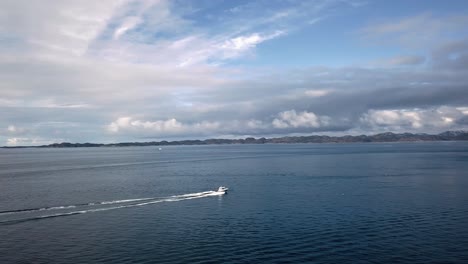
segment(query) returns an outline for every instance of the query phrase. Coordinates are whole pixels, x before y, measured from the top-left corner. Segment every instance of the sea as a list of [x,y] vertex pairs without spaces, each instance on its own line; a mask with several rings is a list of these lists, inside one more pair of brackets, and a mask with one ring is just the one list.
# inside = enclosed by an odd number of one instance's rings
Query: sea
[[[468,263],[468,142],[416,142],[412,143],[290,144],[135,147],[66,148],[57,149],[49,148],[0,149],[0,263]],[[220,186],[229,187],[228,193],[223,195],[214,191]]]

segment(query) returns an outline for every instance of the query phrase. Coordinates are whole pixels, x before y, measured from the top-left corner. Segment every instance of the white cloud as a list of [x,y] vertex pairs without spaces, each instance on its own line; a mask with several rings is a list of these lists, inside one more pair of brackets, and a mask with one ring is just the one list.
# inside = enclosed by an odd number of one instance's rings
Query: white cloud
[[263,124],[265,123],[259,120],[257,120],[251,119],[253,120],[248,120],[246,124],[247,128],[250,129],[256,130],[259,129],[264,129],[268,128],[267,124]]
[[36,137],[32,138],[22,137],[14,137],[10,138],[6,138],[6,146],[31,146],[44,145],[58,142],[62,142],[62,140],[57,138],[51,139],[53,138],[45,139]]
[[[188,66],[204,64],[220,65],[227,60],[239,58],[255,49],[259,44],[283,35],[292,27],[297,27],[295,19],[299,19],[307,15],[309,11],[315,14],[325,9],[330,5],[311,3],[291,4],[288,8],[272,10],[259,17],[257,13],[239,13],[227,19],[226,23],[222,23],[222,30],[211,31],[210,28],[196,27],[193,22],[186,18],[199,11],[186,7],[177,6],[174,2],[163,0],[109,0],[99,1],[85,0],[77,2],[69,1],[49,1],[35,3],[19,1],[8,1],[0,3],[0,32],[6,33],[23,44],[31,52],[45,56],[60,56],[67,55],[97,57],[115,62],[146,63],[156,65]],[[240,9],[253,10],[264,8],[263,4],[252,3]],[[194,36],[186,36],[188,31],[193,32]]]
[[[8,125],[7,129],[5,130],[6,134],[17,137],[25,134],[26,132],[27,134],[27,130],[21,127],[19,127],[15,125]],[[1,135],[1,131],[0,129],[0,133]]]
[[176,40],[170,44],[168,49],[164,53],[168,54],[173,62],[180,66],[186,67],[198,64],[203,64],[208,63],[213,64],[222,63],[223,61],[235,59],[244,56],[256,48],[260,44],[266,41],[271,40],[285,34],[285,31],[279,31],[269,34],[253,33],[230,38],[230,34],[217,35],[212,37],[200,36],[191,36]]
[[107,129],[108,129],[109,132],[117,133],[122,128],[126,128],[130,126],[131,117],[121,117],[119,118],[110,124],[109,124]]
[[54,1],[47,4],[43,1],[23,1],[1,1],[0,6],[0,32],[21,41],[27,45],[31,45],[37,49],[42,49],[41,52],[64,52],[71,55],[83,55],[86,51],[90,43],[104,30],[116,9],[124,3],[123,1],[115,1],[111,0],[97,1],[88,0],[78,1]]
[[439,130],[450,129],[458,126],[456,121],[464,117],[468,116],[468,114],[462,111],[463,108],[447,107],[440,107],[435,109],[404,109],[382,110],[370,110],[361,117],[360,122],[365,125],[368,125],[374,128],[392,131],[410,131]]
[[20,140],[21,142],[21,139],[15,138],[8,138],[7,141],[7,145],[9,146],[13,146],[17,145]]
[[468,115],[468,107],[457,107],[456,109],[461,112],[464,114],[462,115]]
[[254,119],[241,120],[201,121],[192,123],[186,122],[182,122],[174,118],[153,121],[141,120],[129,117],[120,117],[106,126],[106,130],[112,135],[117,136],[128,136],[149,138],[194,137],[219,137],[220,134],[228,137],[237,136],[246,137],[244,136],[258,135],[265,136],[280,133],[286,129],[290,131],[304,132],[305,127],[309,131],[329,126],[331,122],[331,118],[327,116],[318,116],[313,113],[304,111],[297,114],[295,110],[280,112],[274,120],[265,121]]
[[172,118],[165,120],[148,121],[142,120],[136,120],[130,117],[121,117],[116,120],[107,126],[107,130],[111,133],[131,133],[143,135],[144,134],[152,134],[155,136],[188,135],[192,133],[209,134],[214,132],[220,128],[220,124],[216,122],[210,122],[204,121],[191,124],[182,123],[174,118]]
[[122,22],[121,26],[114,31],[113,37],[114,39],[118,39],[119,38],[129,30],[130,30],[134,28],[143,21],[140,17],[131,16],[129,17],[128,17]]
[[324,125],[328,124],[330,119],[326,116],[318,116],[312,112],[303,111],[298,113],[294,110],[288,110],[290,111],[285,111],[278,114],[278,117],[273,120],[272,123],[274,127],[282,129],[287,128],[302,128],[300,127],[309,128],[317,128]]
[[260,35],[259,33],[255,33],[248,35],[236,37],[225,41],[223,45],[221,47],[224,49],[230,50],[243,51],[248,49],[253,48],[257,45],[267,40],[269,40],[280,36],[284,34],[284,32],[282,31],[278,31],[271,34],[265,35]]
[[370,110],[360,121],[365,122],[378,126],[411,126],[414,128],[419,128],[422,126],[420,113],[416,111],[402,110]]
[[332,91],[330,90],[326,90],[317,89],[313,90],[307,90],[304,92],[305,96],[310,97],[321,97],[327,95]]
[[239,50],[243,50],[254,47],[259,43],[261,43],[264,39],[259,36],[260,35],[256,33],[249,36],[242,36],[238,37],[225,41],[225,42],[222,46],[222,48],[226,49]]

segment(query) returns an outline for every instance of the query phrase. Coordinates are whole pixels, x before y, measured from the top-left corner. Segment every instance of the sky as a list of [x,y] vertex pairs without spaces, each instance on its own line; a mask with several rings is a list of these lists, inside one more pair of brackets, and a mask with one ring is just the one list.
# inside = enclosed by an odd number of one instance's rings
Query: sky
[[39,145],[57,142],[115,142],[218,138],[271,137],[294,135],[354,135],[387,132],[438,133],[449,130],[468,130],[468,1],[370,0],[260,0],[256,1],[228,0],[1,0],[0,5],[0,146]]

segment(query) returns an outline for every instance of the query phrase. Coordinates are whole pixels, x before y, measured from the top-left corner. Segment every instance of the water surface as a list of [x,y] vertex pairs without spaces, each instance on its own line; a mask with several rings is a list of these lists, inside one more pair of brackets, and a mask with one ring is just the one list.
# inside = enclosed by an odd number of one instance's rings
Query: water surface
[[[468,263],[468,144],[463,142],[431,142],[425,143],[332,144],[186,146],[164,147],[161,151],[156,147],[54,149],[0,149],[0,263],[343,263]],[[223,184],[230,187],[232,192],[223,196],[210,192]]]

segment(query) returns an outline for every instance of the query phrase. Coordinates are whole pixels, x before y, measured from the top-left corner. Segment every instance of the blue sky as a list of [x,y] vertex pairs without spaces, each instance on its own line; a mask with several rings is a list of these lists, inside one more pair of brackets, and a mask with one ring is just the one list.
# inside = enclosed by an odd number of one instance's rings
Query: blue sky
[[370,1],[358,0],[276,1],[198,1],[144,0],[64,1],[47,0],[43,1],[1,1],[0,7],[0,145],[35,145],[56,142],[116,142],[218,137],[274,136],[312,134],[372,134],[386,131],[438,133],[447,130],[467,130],[468,120],[468,3],[464,1]]

